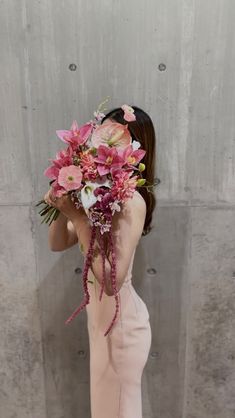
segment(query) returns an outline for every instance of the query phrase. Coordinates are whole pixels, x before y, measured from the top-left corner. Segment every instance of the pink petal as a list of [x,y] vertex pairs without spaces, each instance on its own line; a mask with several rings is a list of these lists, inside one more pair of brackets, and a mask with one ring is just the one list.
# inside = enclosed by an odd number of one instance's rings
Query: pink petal
[[146,151],[142,149],[137,149],[139,150],[135,150],[132,154],[132,156],[136,158],[137,162],[138,162],[145,156],[146,152]]
[[80,129],[80,134],[83,139],[87,140],[89,137],[92,131],[93,127],[91,123],[89,122],[90,123],[86,123],[86,124],[81,126]]
[[[79,188],[80,188],[82,179],[82,172],[79,166],[71,165],[66,167],[62,167],[59,172],[58,178],[58,182],[60,186],[62,186],[65,190],[69,191],[70,190],[75,190]],[[72,176],[73,178],[71,181],[68,176]]]
[[105,165],[98,165],[97,168],[97,170],[100,175],[101,176],[105,174],[109,173],[110,170],[108,166],[107,168]]
[[125,112],[123,118],[127,121],[134,121],[136,120],[136,116],[132,113],[131,112],[129,113],[130,112]]
[[63,142],[68,143],[69,143],[69,140],[71,137],[72,136],[71,131],[67,130],[56,130],[56,133],[57,135]]
[[54,166],[50,166],[52,167],[48,167],[44,172],[44,175],[50,178],[51,179],[57,179],[59,172],[59,168],[58,168]]
[[97,151],[98,151],[98,158],[102,159],[106,159],[109,154],[110,156],[109,151],[109,147],[103,145],[99,145],[99,147]]
[[123,151],[122,155],[125,160],[132,154],[133,150],[133,148],[131,144],[127,146],[127,147],[123,149]]
[[79,129],[78,125],[76,120],[73,120],[70,130],[74,131],[78,131]]

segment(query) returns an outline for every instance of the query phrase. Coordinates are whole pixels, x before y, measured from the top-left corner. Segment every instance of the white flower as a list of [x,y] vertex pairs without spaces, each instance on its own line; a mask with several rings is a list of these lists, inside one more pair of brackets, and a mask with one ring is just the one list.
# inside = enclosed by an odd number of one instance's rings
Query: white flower
[[120,212],[121,208],[119,204],[115,201],[113,202],[112,202],[109,204],[112,211],[112,215],[113,215],[115,211]]
[[141,145],[139,141],[133,140],[132,144],[133,150],[138,150],[136,149],[140,148]]
[[94,111],[94,113],[93,113],[96,119],[100,121],[101,120],[102,120],[105,115],[105,114],[99,111]]
[[81,190],[81,199],[84,209],[88,209],[93,205],[96,203],[98,196],[94,196],[94,190],[99,187],[105,186],[110,188],[111,186],[111,181],[105,176],[101,176],[103,177],[99,180],[95,182],[87,181],[85,185]]

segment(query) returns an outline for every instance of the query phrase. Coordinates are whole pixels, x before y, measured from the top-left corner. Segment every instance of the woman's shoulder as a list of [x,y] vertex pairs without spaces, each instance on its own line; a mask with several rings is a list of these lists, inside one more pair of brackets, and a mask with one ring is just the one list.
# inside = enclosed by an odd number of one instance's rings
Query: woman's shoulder
[[135,222],[143,221],[144,220],[146,216],[147,208],[145,200],[140,193],[136,190],[135,190],[131,198],[129,198],[123,202],[121,206],[121,210],[116,212],[113,216],[115,222],[116,218],[118,220],[122,219],[126,220],[124,221],[129,223],[131,218],[135,220]]
[[132,196],[132,198],[127,199],[124,205],[124,209],[123,213],[128,215],[128,213],[131,214],[131,213],[135,215],[135,219],[137,214],[139,218],[140,215],[140,218],[145,217],[147,209],[145,200],[140,193],[136,190],[135,190]]
[[140,194],[138,190],[135,190],[133,196],[134,201],[146,211],[147,210],[146,203],[146,202],[142,195]]

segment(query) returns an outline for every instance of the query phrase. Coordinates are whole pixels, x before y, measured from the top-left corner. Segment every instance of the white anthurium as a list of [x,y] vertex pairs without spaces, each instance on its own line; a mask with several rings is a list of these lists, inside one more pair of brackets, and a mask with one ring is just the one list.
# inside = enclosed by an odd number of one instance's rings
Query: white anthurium
[[81,199],[84,209],[89,209],[92,205],[96,203],[97,199],[97,196],[94,195],[94,190],[99,187],[104,186],[111,188],[111,182],[105,175],[106,179],[105,182],[103,178],[95,182],[87,181],[85,185],[81,190]]
[[132,144],[133,150],[135,150],[139,149],[141,145],[139,141],[133,140]]

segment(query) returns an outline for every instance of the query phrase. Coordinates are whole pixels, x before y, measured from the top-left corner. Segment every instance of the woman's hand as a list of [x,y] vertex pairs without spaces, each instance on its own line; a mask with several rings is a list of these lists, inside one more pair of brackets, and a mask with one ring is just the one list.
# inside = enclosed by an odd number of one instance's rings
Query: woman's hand
[[66,194],[60,197],[55,197],[53,193],[53,189],[51,187],[46,194],[45,193],[44,198],[45,202],[52,206],[56,208],[64,215],[73,222],[82,211],[85,215],[85,213],[84,209],[80,207],[78,210],[75,205],[75,204],[71,199],[70,195]]

